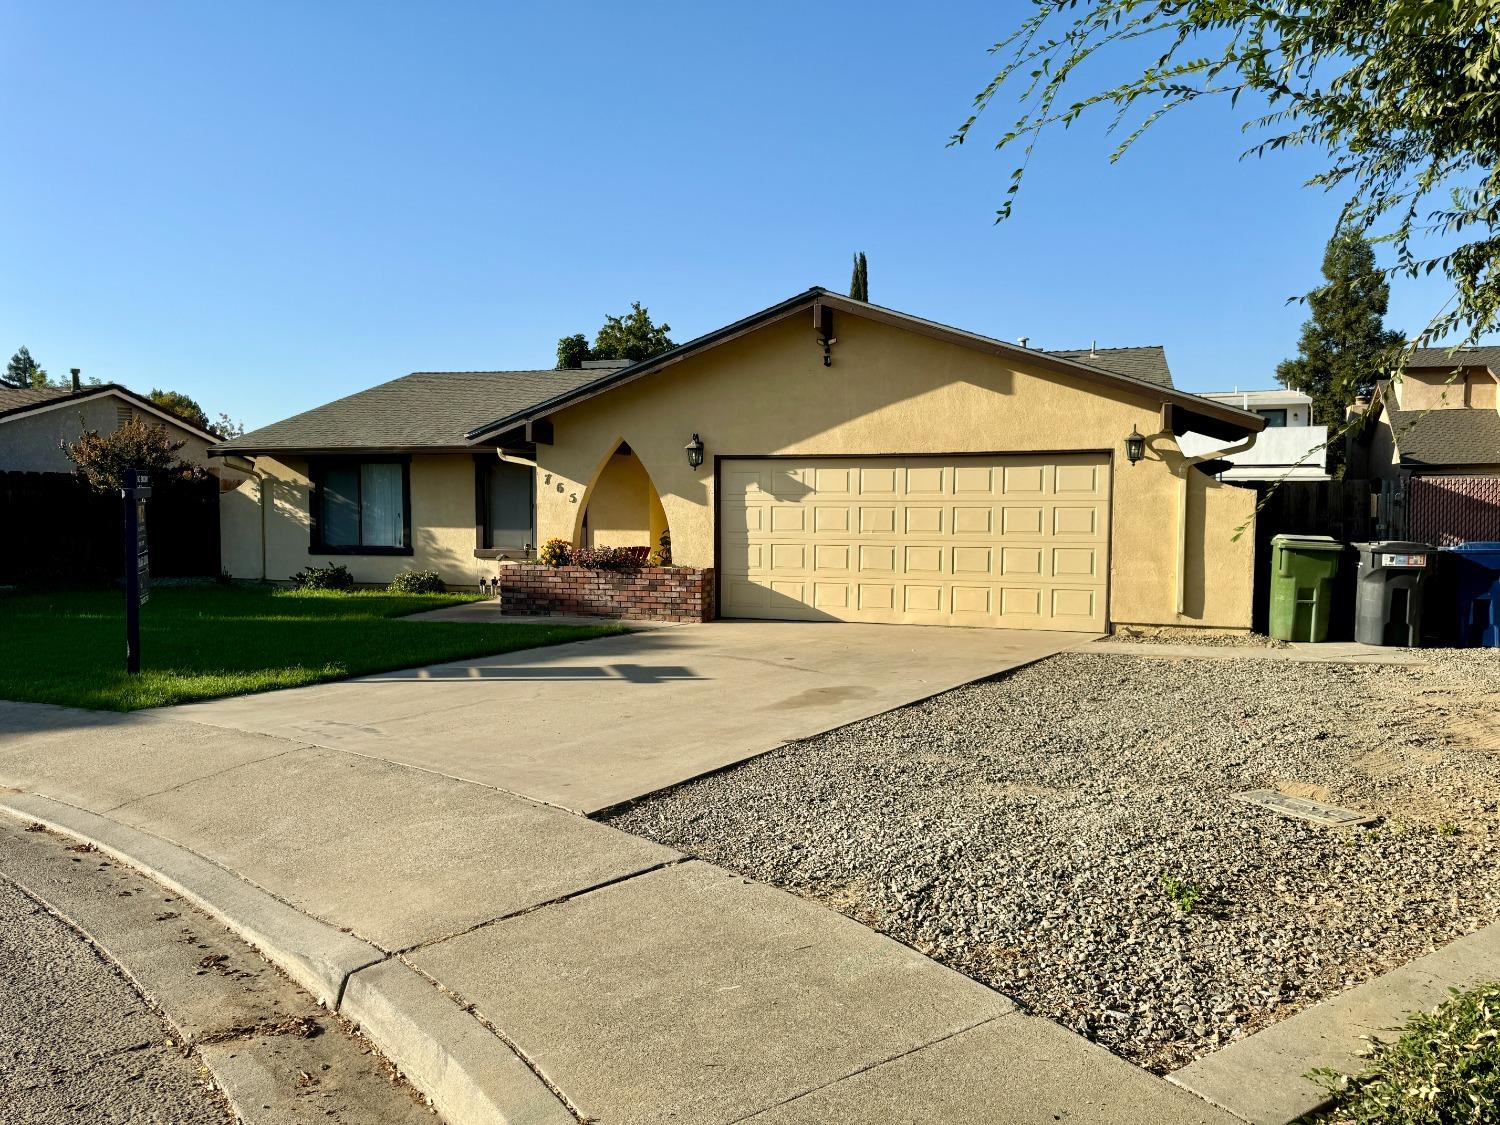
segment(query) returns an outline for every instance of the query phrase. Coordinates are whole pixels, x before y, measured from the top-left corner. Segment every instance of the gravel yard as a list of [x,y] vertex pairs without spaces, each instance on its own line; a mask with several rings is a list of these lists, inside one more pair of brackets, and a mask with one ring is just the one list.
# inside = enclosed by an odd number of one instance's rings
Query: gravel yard
[[[839,909],[1157,1072],[1166,1072],[1311,1003],[1463,936],[1500,915],[1500,651],[1433,651],[1423,667],[1340,666],[1259,659],[1203,661],[1072,653],[799,743],[643,802],[611,818],[612,823]],[[1233,793],[1265,786],[1384,816],[1370,828],[1320,828],[1236,802]]]

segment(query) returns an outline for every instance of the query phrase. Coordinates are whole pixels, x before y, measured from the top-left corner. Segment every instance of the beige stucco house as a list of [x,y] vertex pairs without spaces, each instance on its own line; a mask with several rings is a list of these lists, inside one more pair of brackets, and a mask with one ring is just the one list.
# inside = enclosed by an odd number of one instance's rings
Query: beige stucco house
[[[553,536],[577,544],[654,546],[668,533],[676,565],[716,569],[720,616],[1102,631],[1123,624],[1178,624],[1243,630],[1251,616],[1255,493],[1216,481],[1179,451],[1178,436],[1191,431],[1242,447],[1265,426],[1264,418],[1174,389],[1160,348],[1047,352],[1003,342],[813,289],[645,362],[554,371],[417,373],[214,447],[255,474],[221,503],[224,566],[237,577],[284,579],[310,563],[342,560],[361,582],[384,582],[402,568],[435,569],[452,584],[473,585]],[[1145,436],[1141,461],[1127,460],[1127,437]]]
[[[225,476],[225,464],[208,456],[209,447],[221,440],[216,434],[193,425],[155,405],[151,400],[113,383],[58,388],[17,388],[0,385],[0,471],[71,473],[77,468],[64,451],[64,445],[74,443],[87,431],[108,434],[134,418],[166,428],[174,440],[183,442],[180,459]],[[242,476],[231,468],[226,474],[237,482]]]

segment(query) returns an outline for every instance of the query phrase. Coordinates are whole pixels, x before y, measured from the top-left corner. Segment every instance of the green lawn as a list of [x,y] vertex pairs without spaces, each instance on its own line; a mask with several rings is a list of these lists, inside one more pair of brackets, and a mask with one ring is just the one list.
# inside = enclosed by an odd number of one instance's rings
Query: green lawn
[[0,592],[0,698],[123,711],[282,688],[462,658],[501,653],[622,632],[623,627],[401,621],[404,615],[478,599],[469,595],[397,595],[380,592],[296,592],[257,584],[157,586],[142,611],[142,674],[133,678],[124,673],[124,598],[120,591]]

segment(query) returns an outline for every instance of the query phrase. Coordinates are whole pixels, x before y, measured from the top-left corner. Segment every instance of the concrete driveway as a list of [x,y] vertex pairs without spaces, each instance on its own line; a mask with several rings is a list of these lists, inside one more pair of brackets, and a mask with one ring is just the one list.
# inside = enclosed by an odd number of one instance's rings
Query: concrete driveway
[[671,628],[445,664],[341,682],[158,710],[163,716],[350,751],[495,787],[587,815],[824,731],[1089,643],[1091,634],[820,623],[716,622]]

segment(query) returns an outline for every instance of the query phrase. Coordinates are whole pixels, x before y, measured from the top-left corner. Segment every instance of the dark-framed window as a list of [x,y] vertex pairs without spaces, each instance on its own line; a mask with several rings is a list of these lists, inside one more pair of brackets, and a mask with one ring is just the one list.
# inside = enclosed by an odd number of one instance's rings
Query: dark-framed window
[[502,460],[493,455],[476,457],[476,552],[484,557],[519,557],[533,553],[535,545],[535,469],[532,465]]
[[408,458],[339,458],[318,459],[309,464],[312,487],[310,521],[310,554],[412,555],[411,536],[410,465]]
[[1286,427],[1288,423],[1288,411],[1283,408],[1268,408],[1257,411],[1265,419],[1268,428],[1275,428]]

